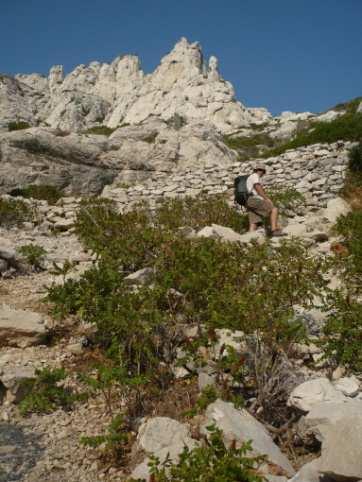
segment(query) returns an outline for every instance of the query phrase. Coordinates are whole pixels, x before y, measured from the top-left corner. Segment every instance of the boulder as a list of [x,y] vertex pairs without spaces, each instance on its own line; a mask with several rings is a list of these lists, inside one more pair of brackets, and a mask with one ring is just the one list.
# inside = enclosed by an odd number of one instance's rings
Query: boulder
[[205,237],[219,240],[225,242],[237,242],[245,244],[255,240],[261,240],[262,236],[260,232],[240,234],[234,231],[230,228],[214,224],[210,225],[203,228],[197,233],[197,237]]
[[8,132],[0,136],[0,176],[2,180],[0,188],[0,193],[9,193],[12,189],[33,184],[47,184],[76,193],[87,194],[98,194],[106,184],[110,183],[116,176],[116,172],[110,164],[101,160],[99,154],[107,149],[107,143],[101,140],[96,140],[84,135],[70,134],[66,136],[60,136],[54,131],[48,128],[37,128]]
[[347,416],[335,423],[325,428],[321,456],[319,460],[319,471],[335,480],[341,480],[358,481],[362,479],[362,411],[359,416]]
[[253,417],[244,409],[240,410],[236,409],[232,403],[225,402],[220,399],[208,406],[205,416],[205,422],[201,429],[203,433],[207,434],[207,426],[214,423],[223,433],[223,437],[226,444],[230,444],[235,441],[238,447],[248,440],[252,442],[253,453],[260,455],[266,455],[269,461],[283,469],[286,475],[290,476],[294,474],[294,470],[287,458],[280,450],[262,424]]
[[327,378],[318,378],[316,379],[308,380],[295,388],[292,392],[288,400],[287,404],[304,412],[309,412],[313,406],[321,402],[342,402],[346,400],[346,398],[340,390],[339,392]]
[[360,389],[360,383],[358,379],[354,376],[350,376],[352,377],[343,377],[338,380],[334,383],[334,387],[338,390],[342,392],[345,396],[349,397],[353,397],[357,395]]
[[6,397],[6,401],[12,403],[18,403],[29,393],[30,385],[26,382],[33,380],[35,377],[35,372],[34,368],[26,366],[6,366],[0,370],[0,381],[7,390]]
[[[176,461],[186,445],[190,450],[197,446],[197,442],[191,438],[190,430],[188,426],[177,421],[166,417],[157,417],[144,421],[141,425],[138,433],[137,440],[138,447],[145,451],[148,455],[152,455],[158,458],[162,463],[168,456],[172,461]],[[149,459],[147,458],[133,470],[132,477],[135,479],[145,479],[148,481],[150,476],[148,464]]]
[[319,469],[319,458],[306,464],[300,468],[293,478],[289,479],[289,482],[332,482],[329,480],[321,480]]
[[347,399],[343,402],[321,402],[314,405],[311,409],[308,414],[301,418],[299,425],[300,432],[303,437],[310,433],[312,433],[321,443],[325,437],[325,428],[338,423],[341,420],[347,416],[356,417],[360,417],[362,413],[362,400],[352,399]]
[[3,304],[0,308],[0,345],[23,347],[40,343],[46,334],[47,332],[43,317],[39,314],[34,312],[13,309]]
[[323,216],[328,219],[329,222],[334,224],[339,216],[348,214],[351,210],[351,208],[347,202],[340,197],[329,200],[327,204],[327,208],[324,209]]
[[151,268],[148,267],[141,269],[125,277],[124,280],[127,283],[131,285],[144,285],[148,283],[152,278],[154,274],[154,270]]

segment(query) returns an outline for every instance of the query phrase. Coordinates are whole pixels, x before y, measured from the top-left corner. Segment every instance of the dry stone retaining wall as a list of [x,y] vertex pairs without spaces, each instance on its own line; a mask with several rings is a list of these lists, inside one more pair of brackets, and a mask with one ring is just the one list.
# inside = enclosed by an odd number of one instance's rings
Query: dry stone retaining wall
[[[326,206],[328,200],[336,196],[342,187],[348,160],[348,151],[352,144],[341,141],[333,144],[318,144],[289,151],[277,157],[268,158],[263,161],[267,168],[267,173],[264,179],[266,185],[280,185],[284,187],[293,187],[305,195],[307,207],[312,210],[318,209]],[[237,175],[252,172],[256,160],[224,166],[218,165],[215,159],[215,165],[201,169],[192,169],[168,173],[153,172],[145,183],[131,186],[107,186],[103,192],[103,196],[115,200],[122,210],[128,209],[140,201],[146,201],[153,207],[164,198],[173,198],[185,196],[195,196],[202,193],[208,194],[227,193],[232,197],[234,179]]]

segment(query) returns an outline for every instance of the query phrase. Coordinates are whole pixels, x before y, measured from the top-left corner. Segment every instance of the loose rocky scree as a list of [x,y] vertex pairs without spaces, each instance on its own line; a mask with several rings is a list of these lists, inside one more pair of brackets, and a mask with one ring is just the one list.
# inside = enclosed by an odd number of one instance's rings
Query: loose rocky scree
[[[3,305],[0,311],[1,348],[1,413],[5,433],[17,430],[37,440],[38,449],[29,454],[21,449],[17,438],[11,439],[3,451],[5,478],[10,476],[9,452],[20,449],[19,462],[13,480],[108,480],[149,479],[152,470],[154,480],[189,480],[193,463],[187,458],[206,456],[213,457],[214,443],[225,444],[224,475],[230,476],[231,465],[237,464],[251,480],[305,480],[304,472],[312,473],[316,481],[324,474],[333,481],[345,476],[357,480],[362,476],[358,464],[358,441],[348,435],[361,416],[362,401],[356,351],[351,359],[342,349],[329,351],[329,345],[337,340],[327,331],[334,318],[323,312],[324,301],[351,295],[357,304],[361,296],[354,282],[353,291],[346,294],[342,279],[355,279],[356,274],[334,248],[345,241],[331,229],[339,213],[347,223],[349,207],[342,199],[331,200],[326,209],[289,217],[286,229],[291,239],[267,241],[259,231],[252,236],[243,233],[242,217],[220,197],[164,201],[155,211],[142,206],[119,216],[112,201],[61,198],[53,208],[41,210],[46,202],[31,200],[33,221],[2,228],[0,253],[5,266],[0,283]],[[18,246],[42,246],[42,259],[37,267],[27,261]],[[344,447],[348,456],[335,454],[338,426],[345,435]],[[72,221],[71,227],[55,228],[59,222],[50,223],[54,212]],[[206,427],[212,425],[217,430],[208,443]],[[184,212],[192,213],[186,230]],[[65,369],[64,377],[55,378],[58,369]],[[251,452],[243,445],[251,439]],[[356,267],[353,256],[345,259]],[[40,383],[40,373],[49,373]],[[205,219],[205,205],[210,209]]]

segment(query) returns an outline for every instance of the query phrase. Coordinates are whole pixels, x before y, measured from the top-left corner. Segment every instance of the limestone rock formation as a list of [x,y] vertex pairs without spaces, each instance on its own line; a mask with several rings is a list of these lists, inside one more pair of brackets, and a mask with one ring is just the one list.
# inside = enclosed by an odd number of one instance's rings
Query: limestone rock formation
[[69,193],[92,194],[100,193],[105,185],[112,184],[116,186],[121,183],[148,178],[151,172],[169,172],[177,168],[197,167],[201,168],[216,163],[230,167],[237,159],[237,155],[223,143],[221,135],[214,129],[207,125],[184,126],[180,128],[169,125],[162,121],[154,119],[141,125],[118,128],[109,138],[101,135],[84,135],[73,133],[65,135],[59,130],[39,127],[0,134],[0,194],[10,192],[13,188],[34,184],[48,184],[55,185]]
[[80,65],[66,76],[61,65],[52,67],[47,78],[38,74],[18,75],[14,78],[4,76],[0,76],[0,109],[3,127],[10,121],[23,120],[35,125],[44,122],[51,127],[69,131],[80,131],[93,126],[103,124],[113,128],[125,123],[130,124],[138,124],[154,116],[167,121],[176,114],[183,117],[188,123],[207,122],[222,132],[226,133],[271,119],[271,115],[264,109],[248,109],[235,99],[235,94],[232,85],[221,77],[218,68],[218,60],[214,55],[205,63],[200,45],[196,42],[191,44],[183,37],[175,46],[171,52],[162,59],[160,64],[153,73],[147,75],[141,70],[139,58],[133,55],[118,56],[111,64],[92,62],[88,65]]

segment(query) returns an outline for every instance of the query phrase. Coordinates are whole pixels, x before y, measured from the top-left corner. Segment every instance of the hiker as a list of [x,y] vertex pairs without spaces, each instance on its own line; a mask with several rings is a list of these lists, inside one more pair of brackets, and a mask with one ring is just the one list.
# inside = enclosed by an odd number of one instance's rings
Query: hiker
[[253,174],[249,175],[246,180],[247,199],[245,206],[249,215],[249,232],[255,231],[260,223],[269,216],[271,228],[271,236],[285,236],[278,224],[278,209],[274,205],[270,198],[267,195],[261,183],[261,179],[266,172],[266,168],[262,165],[255,166]]

